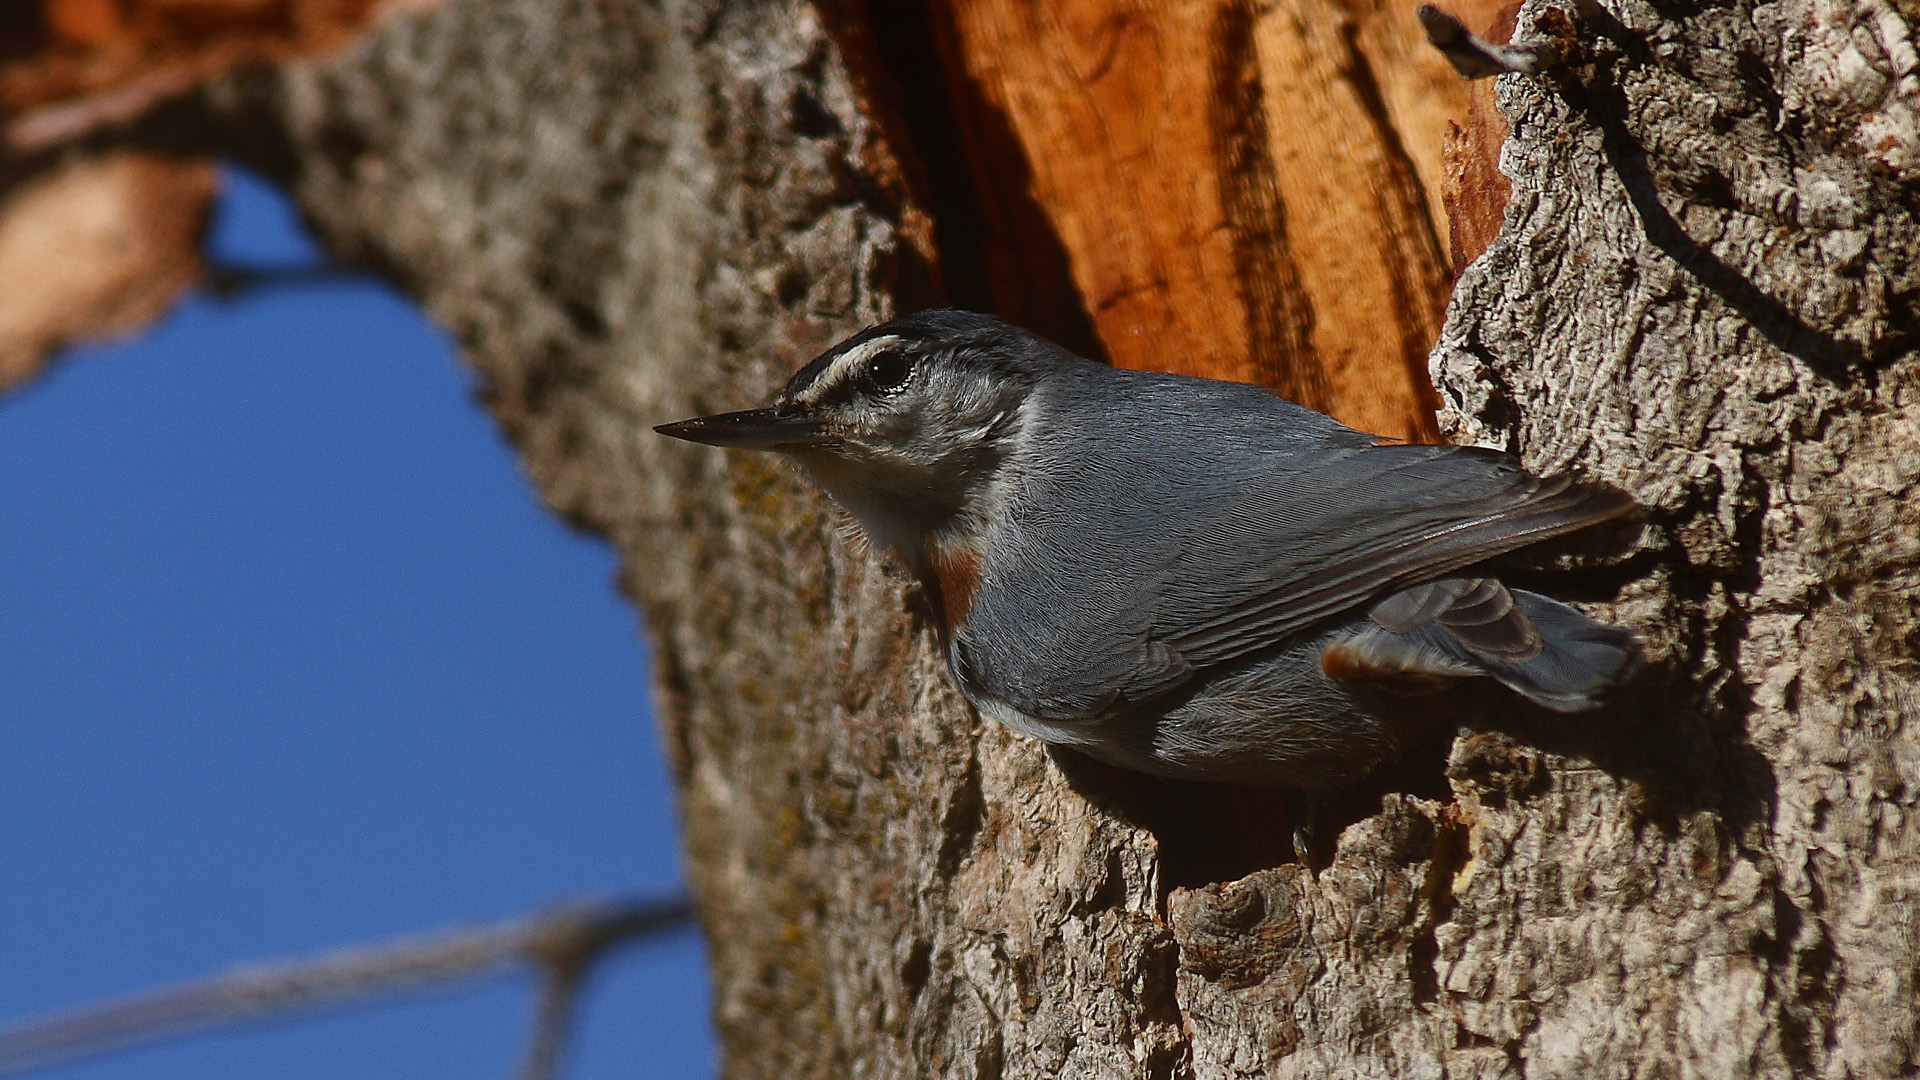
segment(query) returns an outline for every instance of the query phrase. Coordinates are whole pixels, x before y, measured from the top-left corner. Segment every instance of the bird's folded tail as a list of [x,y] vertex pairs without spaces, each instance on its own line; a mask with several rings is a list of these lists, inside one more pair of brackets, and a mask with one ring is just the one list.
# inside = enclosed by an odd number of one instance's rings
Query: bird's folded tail
[[1555,711],[1572,712],[1598,707],[1604,692],[1624,679],[1638,653],[1637,639],[1630,631],[1598,622],[1563,603],[1535,593],[1507,588],[1492,578],[1448,578],[1407,589],[1380,602],[1371,613],[1372,626],[1329,646],[1322,656],[1322,667],[1332,676],[1431,684],[1436,679],[1483,676],[1495,679],[1530,700]]
[[1638,641],[1633,632],[1593,620],[1572,607],[1550,598],[1522,590],[1510,590],[1519,611],[1532,623],[1544,645],[1537,656],[1520,662],[1482,661],[1487,673],[1526,698],[1555,711],[1572,712],[1597,707],[1604,692],[1624,680],[1638,654]]

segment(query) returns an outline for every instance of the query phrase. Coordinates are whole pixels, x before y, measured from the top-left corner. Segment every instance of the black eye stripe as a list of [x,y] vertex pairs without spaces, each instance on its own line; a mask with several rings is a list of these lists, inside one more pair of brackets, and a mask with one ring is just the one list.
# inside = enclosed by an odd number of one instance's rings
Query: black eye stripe
[[845,405],[852,401],[857,391],[853,380],[841,379],[818,395],[814,403],[821,407],[835,407]]

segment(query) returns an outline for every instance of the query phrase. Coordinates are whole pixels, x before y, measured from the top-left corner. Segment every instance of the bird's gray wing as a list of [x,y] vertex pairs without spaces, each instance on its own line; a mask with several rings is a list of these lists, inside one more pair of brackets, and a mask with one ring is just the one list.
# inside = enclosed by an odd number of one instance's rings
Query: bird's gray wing
[[1311,472],[1274,468],[1243,489],[1196,509],[1181,556],[1166,567],[1153,597],[1154,620],[1148,636],[1173,648],[1196,668],[1239,659],[1394,591],[1442,577],[1499,555],[1618,516],[1632,509],[1631,500],[1618,491],[1565,476],[1539,477],[1524,472],[1508,455],[1467,447],[1391,446],[1346,451],[1315,462]]
[[962,642],[976,687],[1027,715],[1058,721],[1093,720],[1177,694],[1208,669],[1258,654],[1406,588],[1443,577],[1501,554],[1623,514],[1632,502],[1615,490],[1565,477],[1533,477],[1506,455],[1470,447],[1348,445],[1265,456],[1254,466],[1129,484],[1122,468],[1102,465],[1101,484],[1050,483],[1033,516],[1022,524],[1019,556],[1000,563]]

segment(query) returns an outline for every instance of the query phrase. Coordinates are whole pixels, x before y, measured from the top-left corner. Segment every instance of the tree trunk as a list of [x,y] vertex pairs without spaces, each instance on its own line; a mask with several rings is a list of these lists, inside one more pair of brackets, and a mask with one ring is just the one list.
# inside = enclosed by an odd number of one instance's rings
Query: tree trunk
[[[653,636],[661,726],[681,788],[688,866],[708,934],[728,1076],[1903,1076],[1920,1067],[1920,695],[1920,366],[1911,350],[1920,267],[1920,68],[1906,15],[1880,0],[1607,7],[1523,12],[1578,39],[1567,64],[1540,78],[1503,78],[1505,208],[1472,134],[1498,131],[1486,113],[1457,140],[1455,221],[1441,221],[1436,93],[1467,99],[1407,37],[1405,12],[1322,0],[1110,2],[863,4],[856,0],[467,0],[395,21],[349,52],[215,84],[155,137],[235,149],[288,183],[333,250],[389,272],[460,338],[496,413],[555,511],[615,542]],[[1376,431],[1505,445],[1540,471],[1578,466],[1635,494],[1648,520],[1625,554],[1589,551],[1570,580],[1596,613],[1645,634],[1650,666],[1620,707],[1584,717],[1495,719],[1406,761],[1332,811],[1338,846],[1317,876],[1286,855],[1287,824],[1267,794],[1143,780],[1045,749],[975,716],[947,681],[915,585],[859,547],[822,496],[773,459],[673,444],[652,423],[765,402],[793,368],[841,335],[943,297],[987,306],[1117,362],[1261,379]],[[1447,296],[1446,236],[1457,264],[1492,237]]]

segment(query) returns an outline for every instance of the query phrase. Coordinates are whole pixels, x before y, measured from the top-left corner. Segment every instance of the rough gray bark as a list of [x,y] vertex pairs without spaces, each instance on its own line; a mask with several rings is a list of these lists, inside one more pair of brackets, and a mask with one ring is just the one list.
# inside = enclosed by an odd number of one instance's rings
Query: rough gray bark
[[891,155],[820,16],[801,0],[469,0],[395,24],[350,54],[219,87],[205,102],[224,135],[289,183],[326,242],[347,257],[385,268],[458,336],[539,487],[556,511],[616,542],[654,638],[662,729],[681,785],[688,863],[709,939],[729,1076],[1898,1076],[1920,1068],[1915,650],[1920,634],[1920,368],[1908,348],[1919,259],[1915,50],[1894,8],[1800,0],[1685,11],[1609,0],[1617,20],[1558,84],[1509,80],[1511,207],[1505,231],[1461,281],[1433,367],[1460,437],[1512,446],[1540,469],[1578,464],[1633,491],[1652,511],[1645,537],[1587,578],[1601,613],[1644,630],[1656,663],[1635,699],[1616,712],[1564,722],[1522,718],[1455,740],[1446,803],[1395,794],[1345,833],[1320,876],[1288,864],[1194,889],[1170,887],[1162,840],[1133,822],[1123,783],[978,720],[947,684],[913,585],[860,550],[823,499],[776,462],[660,440],[651,423],[758,402],[828,340],[926,296],[906,198],[882,165]]
[[1606,772],[1550,760],[1550,791],[1494,809],[1470,800],[1469,879],[1454,889],[1435,968],[1441,987],[1466,992],[1457,1012],[1463,1030],[1519,1050],[1533,1072],[1899,1076],[1920,1068],[1920,729],[1920,368],[1912,352],[1920,242],[1914,46],[1909,23],[1890,6],[1783,3],[1727,6],[1671,22],[1653,5],[1628,3],[1578,88],[1510,83],[1503,104],[1516,123],[1505,161],[1516,187],[1503,236],[1460,284],[1434,368],[1465,438],[1512,446],[1540,468],[1577,463],[1635,493],[1653,520],[1611,614],[1645,630],[1672,676],[1635,711],[1648,736],[1611,738],[1587,752]]

